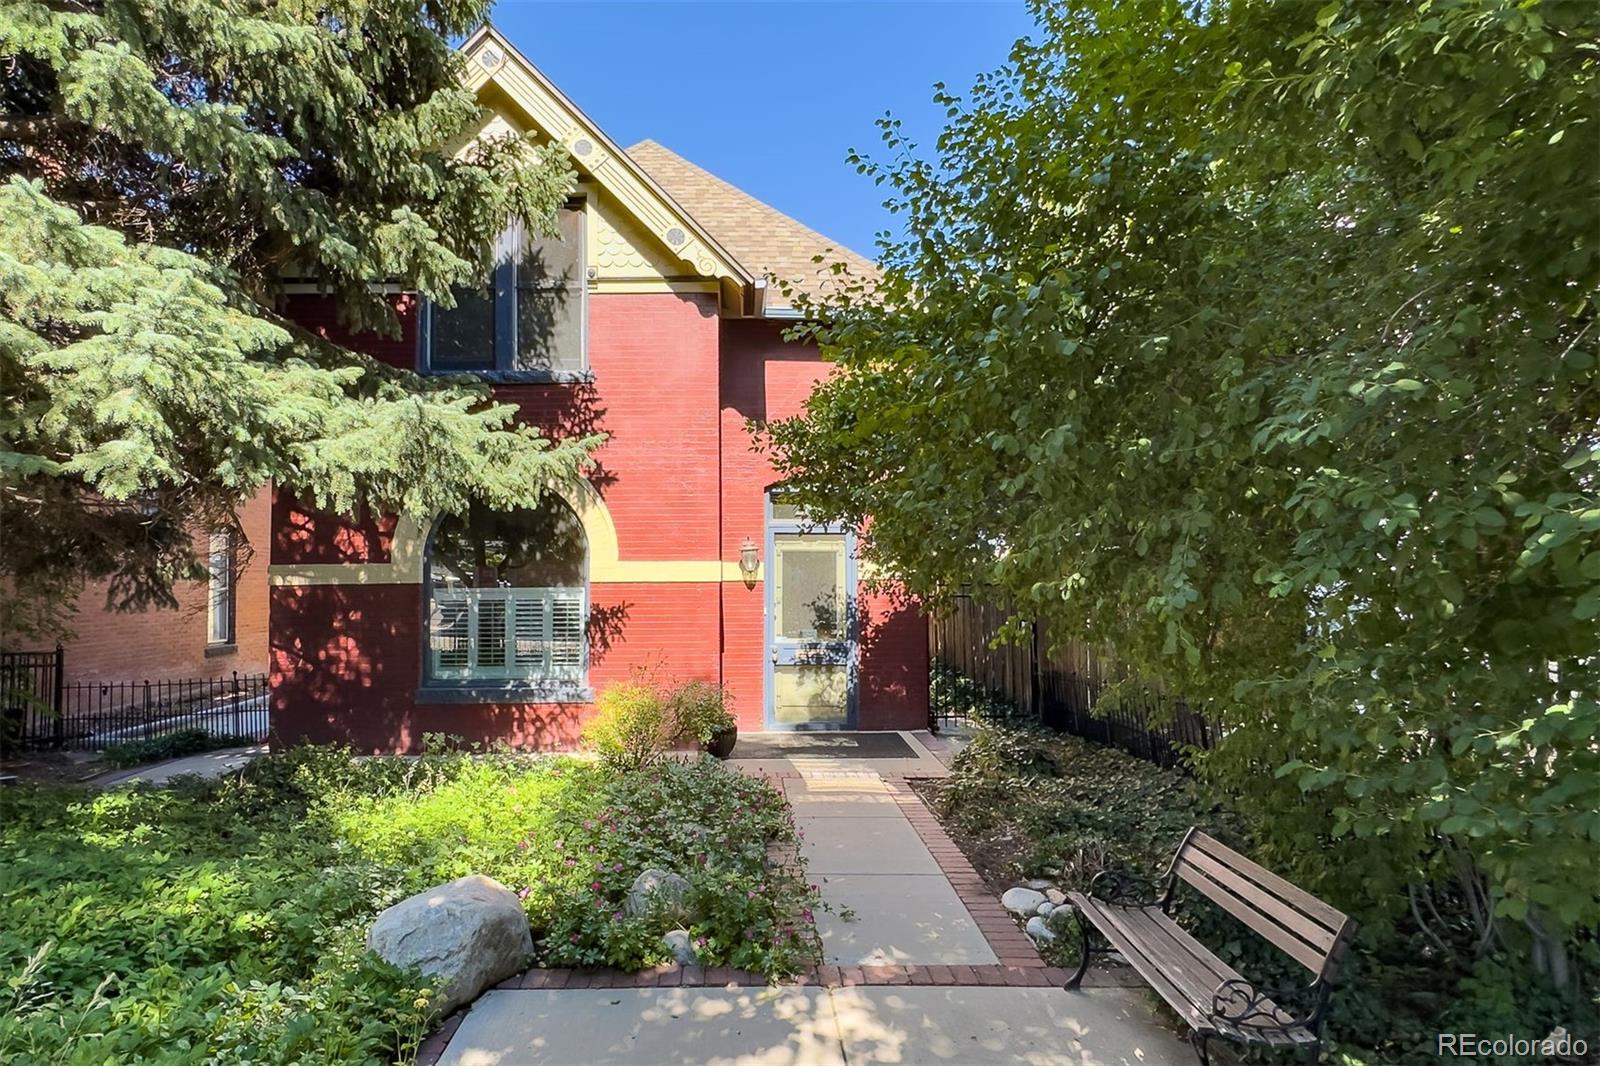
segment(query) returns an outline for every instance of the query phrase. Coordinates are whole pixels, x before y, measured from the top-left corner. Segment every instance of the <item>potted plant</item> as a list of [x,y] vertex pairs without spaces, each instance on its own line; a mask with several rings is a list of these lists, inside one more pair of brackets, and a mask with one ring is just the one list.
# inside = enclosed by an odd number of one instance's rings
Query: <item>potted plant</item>
[[721,686],[708,681],[694,680],[685,683],[673,691],[671,701],[680,741],[693,743],[716,758],[725,759],[731,754],[737,739],[737,724],[728,706],[727,695]]

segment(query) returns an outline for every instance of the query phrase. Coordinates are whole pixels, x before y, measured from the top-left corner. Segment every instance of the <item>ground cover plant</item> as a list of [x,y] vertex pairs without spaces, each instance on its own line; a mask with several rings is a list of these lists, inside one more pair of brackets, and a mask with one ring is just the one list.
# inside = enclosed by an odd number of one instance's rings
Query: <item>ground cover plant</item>
[[428,988],[417,976],[391,968],[362,949],[365,929],[382,908],[443,879],[478,871],[516,889],[528,909],[539,963],[641,966],[663,959],[659,935],[673,915],[652,912],[629,918],[620,905],[634,876],[651,865],[683,874],[690,883],[691,932],[703,961],[779,974],[810,958],[809,889],[794,873],[766,871],[767,842],[793,840],[788,811],[776,789],[711,763],[667,762],[630,775],[581,760],[435,752],[416,760],[362,759],[331,748],[304,748],[258,760],[239,778],[97,792],[83,787],[20,785],[0,792],[0,1056],[6,1062],[381,1062],[408,1059],[429,1025]]
[[[984,727],[956,759],[949,779],[923,784],[925,796],[980,871],[997,890],[1031,877],[1049,877],[1065,889],[1087,890],[1090,879],[1102,869],[1119,869],[1148,878],[1162,873],[1186,830],[1194,824],[1248,855],[1260,857],[1247,814],[1219,801],[1203,782],[1180,770],[1164,769],[1115,750],[1049,731],[997,725]],[[1514,1033],[1542,1037],[1561,1024],[1596,1047],[1596,1005],[1517,978],[1515,967],[1496,957],[1475,961],[1467,943],[1432,944],[1416,923],[1356,912],[1363,925],[1333,1001],[1328,1030],[1331,1061],[1370,1066],[1435,1057],[1437,1033],[1454,1031]],[[1179,892],[1174,913],[1204,943],[1237,970],[1267,986],[1292,987],[1305,983],[1305,974],[1224,913],[1193,893]],[[1061,924],[1062,937],[1044,950],[1061,964],[1076,963],[1079,933],[1071,921]],[[1592,990],[1600,959],[1589,940],[1575,983]],[[1464,942],[1472,931],[1464,925],[1453,930],[1454,939]],[[1251,1061],[1271,1061],[1271,1054],[1257,1050]]]

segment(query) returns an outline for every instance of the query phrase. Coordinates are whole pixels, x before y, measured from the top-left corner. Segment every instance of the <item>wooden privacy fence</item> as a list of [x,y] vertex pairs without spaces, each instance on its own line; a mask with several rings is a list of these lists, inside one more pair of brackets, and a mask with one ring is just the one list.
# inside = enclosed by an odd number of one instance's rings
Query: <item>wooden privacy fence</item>
[[1177,765],[1187,747],[1210,749],[1215,739],[1211,723],[1181,700],[1148,686],[1125,685],[1115,692],[1107,690],[1127,677],[1112,658],[1074,640],[1053,651],[1046,625],[1029,625],[1019,641],[994,643],[1009,614],[1002,607],[962,594],[947,614],[929,618],[930,684],[930,726],[935,729],[989,718],[1031,723],[1111,746],[1160,765]]

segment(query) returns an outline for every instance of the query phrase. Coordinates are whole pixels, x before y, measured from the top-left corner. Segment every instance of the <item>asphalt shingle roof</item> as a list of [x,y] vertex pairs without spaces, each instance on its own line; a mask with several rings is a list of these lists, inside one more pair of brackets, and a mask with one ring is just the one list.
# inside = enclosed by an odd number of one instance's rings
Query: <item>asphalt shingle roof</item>
[[[830,239],[650,140],[644,140],[627,149],[627,154],[749,272],[770,279],[766,303],[769,308],[787,308],[793,301],[784,295],[776,282],[785,281],[811,296],[822,297],[842,284],[830,271],[830,263],[843,262],[852,276],[875,282],[879,271],[870,260]],[[824,256],[821,263],[812,262],[817,255]]]

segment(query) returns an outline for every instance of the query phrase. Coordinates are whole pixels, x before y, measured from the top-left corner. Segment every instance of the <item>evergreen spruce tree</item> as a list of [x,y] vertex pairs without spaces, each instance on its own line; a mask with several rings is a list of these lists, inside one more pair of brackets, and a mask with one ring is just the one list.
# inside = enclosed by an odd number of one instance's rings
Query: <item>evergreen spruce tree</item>
[[546,233],[574,178],[564,155],[523,138],[490,139],[460,151],[480,112],[450,43],[486,18],[484,0],[259,4],[240,0],[148,0],[63,3],[0,0],[0,582],[9,588],[3,628],[24,634],[44,628],[85,578],[109,578],[116,604],[172,603],[172,582],[197,573],[192,532],[232,522],[236,507],[269,480],[337,513],[460,511],[474,501],[494,508],[532,504],[552,481],[577,476],[594,439],[548,441],[476,385],[419,378],[325,342],[280,316],[283,279],[313,280],[332,295],[350,327],[396,332],[395,287],[436,300],[487,270],[493,237],[513,218]]

